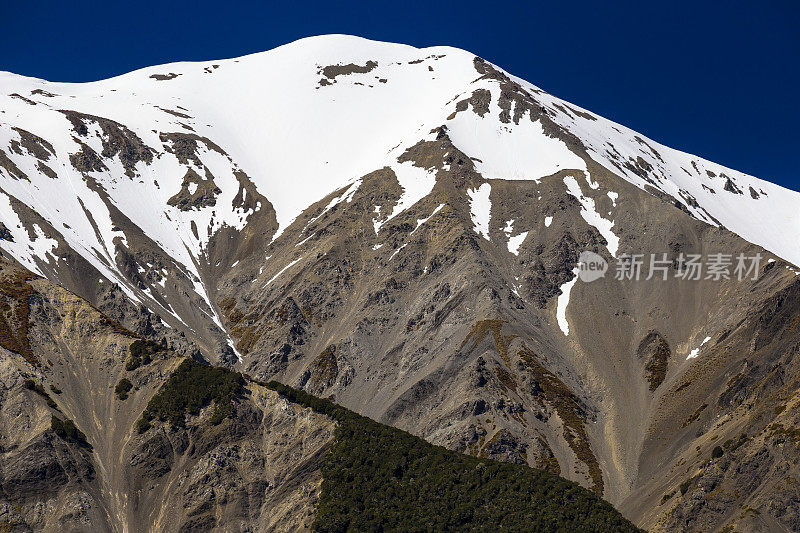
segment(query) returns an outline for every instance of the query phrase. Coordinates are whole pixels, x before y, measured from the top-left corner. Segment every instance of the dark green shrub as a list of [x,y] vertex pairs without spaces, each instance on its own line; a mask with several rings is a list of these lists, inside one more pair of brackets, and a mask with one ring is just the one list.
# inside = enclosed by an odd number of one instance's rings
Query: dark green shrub
[[[608,503],[577,484],[550,473],[524,466],[463,455],[429,443],[404,431],[378,423],[335,404],[274,381],[261,385],[276,391],[290,401],[331,417],[338,422],[334,440],[322,466],[323,484],[314,524],[314,530],[323,532],[371,531],[639,531]],[[187,413],[194,414],[213,402],[215,406],[209,421],[217,423],[234,414],[234,399],[244,393],[244,380],[240,374],[187,359],[183,361],[148,405],[136,428],[141,433],[147,432],[155,418],[182,427]]]
[[144,433],[151,428],[151,423],[143,418],[141,418],[137,421],[136,425],[137,431],[139,434]]
[[547,472],[524,466],[472,457],[438,447],[398,429],[382,425],[364,417],[348,417],[335,429],[335,441],[322,466],[323,482],[314,528],[321,531],[639,531],[608,503],[577,484]]
[[324,399],[311,395],[304,391],[283,384],[276,381],[271,381],[267,383],[255,382],[275,391],[286,398],[290,402],[299,404],[310,408],[314,411],[331,417],[340,422],[352,418],[362,418],[361,416],[339,405]]
[[161,351],[164,349],[161,345],[152,341],[142,339],[138,339],[130,345],[129,350],[131,355],[126,364],[125,369],[128,371],[132,371],[140,367],[149,364],[152,360],[152,355]]
[[91,447],[86,439],[85,434],[78,429],[72,420],[66,419],[62,420],[52,415],[51,420],[51,428],[57,436],[68,442],[72,442],[85,447]]
[[128,378],[122,378],[118,383],[115,388],[115,392],[118,396],[120,400],[125,400],[128,396],[128,392],[134,387]]
[[722,457],[724,453],[723,448],[718,445],[713,448],[711,455],[712,459],[716,459]]
[[209,420],[212,425],[217,425],[222,422],[225,418],[233,416],[234,410],[232,405],[229,401],[229,403],[219,403],[215,404],[215,407]]
[[51,391],[56,394],[58,395],[62,394],[62,390],[56,387],[55,385],[51,384],[50,387]]
[[685,480],[687,481],[682,482],[680,486],[680,489],[681,495],[685,495],[687,492],[690,485],[690,480]]
[[742,445],[747,442],[748,438],[746,434],[741,434],[738,439],[734,440],[735,439],[728,439],[723,445],[723,450],[727,450],[730,452],[734,451]]
[[130,354],[134,357],[142,357],[146,355],[150,355],[162,351],[164,348],[159,344],[150,340],[138,339],[131,344],[129,348]]

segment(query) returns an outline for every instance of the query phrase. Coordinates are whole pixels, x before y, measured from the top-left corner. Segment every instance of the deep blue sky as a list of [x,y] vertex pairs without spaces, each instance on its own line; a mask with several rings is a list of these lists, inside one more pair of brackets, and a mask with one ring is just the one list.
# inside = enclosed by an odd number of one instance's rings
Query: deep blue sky
[[0,69],[62,82],[100,79],[150,65],[174,61],[220,59],[268,49],[305,36],[328,33],[346,33],[418,46],[447,45],[468,49],[560,97],[626,125],[658,141],[800,191],[798,164],[800,133],[800,3],[789,0],[752,2],[683,2],[501,2],[497,1],[354,3],[340,1],[324,2],[147,1],[119,2],[0,0]]

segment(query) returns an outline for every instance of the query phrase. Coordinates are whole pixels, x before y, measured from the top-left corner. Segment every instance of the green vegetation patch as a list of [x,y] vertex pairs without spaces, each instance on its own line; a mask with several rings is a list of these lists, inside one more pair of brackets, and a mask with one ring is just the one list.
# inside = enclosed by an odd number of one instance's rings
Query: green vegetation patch
[[51,420],[51,428],[57,436],[68,442],[72,442],[84,447],[91,448],[91,446],[88,442],[84,433],[78,429],[72,420],[66,419],[62,420],[52,415]]
[[525,345],[519,355],[524,367],[531,375],[542,390],[542,394],[550,405],[554,406],[564,425],[563,434],[564,438],[579,460],[587,465],[595,494],[601,496],[604,489],[604,482],[601,469],[590,445],[584,422],[586,416],[582,402],[560,378],[545,368],[537,359],[534,353]]
[[114,391],[121,401],[127,399],[129,393],[133,386],[130,380],[126,378],[122,378],[117,384]]
[[704,403],[696,409],[696,411],[683,423],[681,427],[683,428],[688,426],[697,420],[701,414],[708,406],[708,405]]
[[666,377],[671,350],[666,340],[658,333],[658,332],[650,331],[641,342],[636,352],[640,358],[646,358],[645,371],[649,386],[650,391],[655,391],[663,382]]
[[213,402],[215,406],[211,419],[211,423],[220,423],[224,418],[234,415],[233,400],[244,393],[244,378],[239,374],[220,367],[212,367],[191,359],[185,359],[172,374],[156,395],[151,399],[137,424],[137,428],[140,433],[147,431],[154,419],[168,422],[177,427],[184,427],[186,414],[195,415],[199,414],[200,410]]
[[[380,531],[640,531],[609,504],[589,490],[553,474],[525,466],[463,455],[429,443],[406,432],[375,422],[331,402],[276,382],[260,384],[277,392],[289,401],[312,409],[337,421],[334,440],[322,466],[323,483],[313,528],[321,532]],[[150,402],[138,424],[140,432],[146,431],[154,418],[179,426],[185,425],[185,414],[195,414],[213,402],[215,409],[212,419],[233,415],[233,401],[244,392],[244,379],[240,374],[185,359]]]
[[791,440],[795,445],[800,446],[800,428],[792,427],[786,427],[780,423],[773,423],[767,429],[772,431],[772,435],[780,435]]
[[744,433],[739,436],[739,439],[729,439],[723,444],[723,448],[729,452],[733,452],[748,441],[748,436]]
[[333,446],[322,467],[323,485],[313,529],[325,532],[366,531],[606,531],[640,531],[611,506],[591,491],[551,473],[524,466],[468,456],[433,445],[404,431],[377,423],[332,403],[276,382],[263,384],[294,402],[331,417],[338,422]]
[[129,348],[131,356],[126,363],[125,369],[128,371],[132,371],[142,366],[149,364],[152,360],[152,355],[165,349],[160,345],[150,340],[138,339],[131,344]]

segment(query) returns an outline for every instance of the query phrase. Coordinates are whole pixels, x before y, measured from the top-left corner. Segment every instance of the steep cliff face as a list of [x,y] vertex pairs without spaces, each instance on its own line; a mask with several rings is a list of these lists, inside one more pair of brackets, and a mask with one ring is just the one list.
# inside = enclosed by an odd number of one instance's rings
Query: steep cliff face
[[797,530],[800,526],[797,490],[799,478],[800,438],[798,431],[798,372],[800,283],[793,282],[779,286],[772,295],[746,312],[736,327],[726,331],[701,362],[669,385],[653,407],[653,419],[643,443],[640,465],[641,486],[620,505],[628,514],[640,516],[639,522],[653,531],[711,530],[726,527],[730,530],[765,531]]
[[[135,366],[131,346],[142,342],[80,298],[51,283],[3,261],[0,277],[3,298],[17,303],[9,337],[0,344],[0,404],[0,521],[7,530],[86,531],[170,531],[219,528],[223,530],[251,529],[285,531],[307,529],[313,520],[322,480],[320,463],[333,435],[334,421],[280,398],[277,393],[251,384],[245,397],[237,403],[235,420],[228,418],[211,425],[212,408],[205,408],[179,429],[160,423],[140,435],[135,422],[182,358],[156,344]],[[20,338],[30,340],[30,349],[20,347]],[[29,309],[19,309],[21,300],[29,302]]]
[[158,343],[137,338],[76,295],[5,261],[0,261],[0,295],[4,304],[6,331],[0,348],[0,525],[3,531],[327,531],[434,527],[443,530],[501,527],[511,530],[550,529],[639,531],[607,503],[581,487],[549,473],[450,452],[397,429],[379,424],[337,405],[276,382],[261,383],[238,373],[179,356]]

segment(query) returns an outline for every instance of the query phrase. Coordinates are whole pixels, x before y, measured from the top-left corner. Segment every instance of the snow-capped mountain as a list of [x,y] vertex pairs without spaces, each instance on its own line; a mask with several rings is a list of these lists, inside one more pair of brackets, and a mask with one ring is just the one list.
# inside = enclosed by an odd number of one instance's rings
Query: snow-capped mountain
[[[104,274],[123,280],[114,265],[114,223],[106,202],[116,207],[195,277],[200,277],[195,265],[211,237],[224,225],[241,231],[251,215],[269,207],[256,202],[250,209],[234,202],[240,187],[237,172],[247,174],[254,193],[264,195],[275,210],[277,221],[276,239],[311,204],[378,168],[392,167],[406,193],[387,218],[410,207],[429,193],[436,179],[417,166],[397,162],[398,156],[443,124],[456,147],[477,160],[475,169],[488,179],[537,180],[563,169],[587,169],[584,160],[538,118],[542,114],[575,137],[588,157],[642,189],[650,187],[682,203],[698,220],[722,226],[796,264],[800,263],[800,244],[794,236],[800,225],[800,194],[664,146],[555,97],[492,66],[477,70],[473,54],[448,47],[421,49],[345,36],[307,38],[267,52],[235,59],[196,63],[178,63],[147,68],[108,80],[79,84],[55,83],[3,73],[0,79],[3,160],[3,221],[15,239],[3,246],[24,265],[41,272],[38,262],[47,262],[54,242],[43,233],[28,230],[14,217],[13,198],[41,213],[67,241]],[[190,211],[169,203],[189,172],[210,172],[218,189],[214,205],[193,205]],[[524,103],[502,94],[509,82],[517,82],[530,101]],[[198,137],[196,158],[183,159],[176,149]],[[459,103],[470,97],[483,113],[456,113]],[[202,182],[207,176],[191,174],[186,188],[190,195],[197,192],[191,180]],[[104,200],[85,183],[96,180],[108,196]],[[193,221],[200,231],[196,237],[190,228]],[[79,154],[92,159],[80,165]],[[538,104],[534,113],[524,106]]]
[[[766,301],[795,288],[795,265],[800,265],[800,194],[665,146],[552,95],[463,50],[445,47],[421,49],[345,36],[307,38],[270,51],[235,59],[156,66],[94,83],[70,85],[0,73],[0,249],[22,265],[76,292],[131,329],[266,379],[276,377],[452,448],[553,469],[602,493],[644,524],[664,518],[648,510],[682,476],[662,477],[654,465],[677,466],[700,442],[688,434],[694,423],[712,425],[717,414],[703,409],[682,427],[710,388],[725,395],[724,377],[751,354],[744,330],[765,316]],[[703,252],[765,256],[756,280],[629,281],[608,277],[591,284],[578,282],[577,259],[584,249],[598,253],[614,267],[622,254]],[[702,366],[740,349],[737,358],[691,379]],[[743,419],[728,412],[731,433]],[[655,438],[668,431],[669,446]]]

